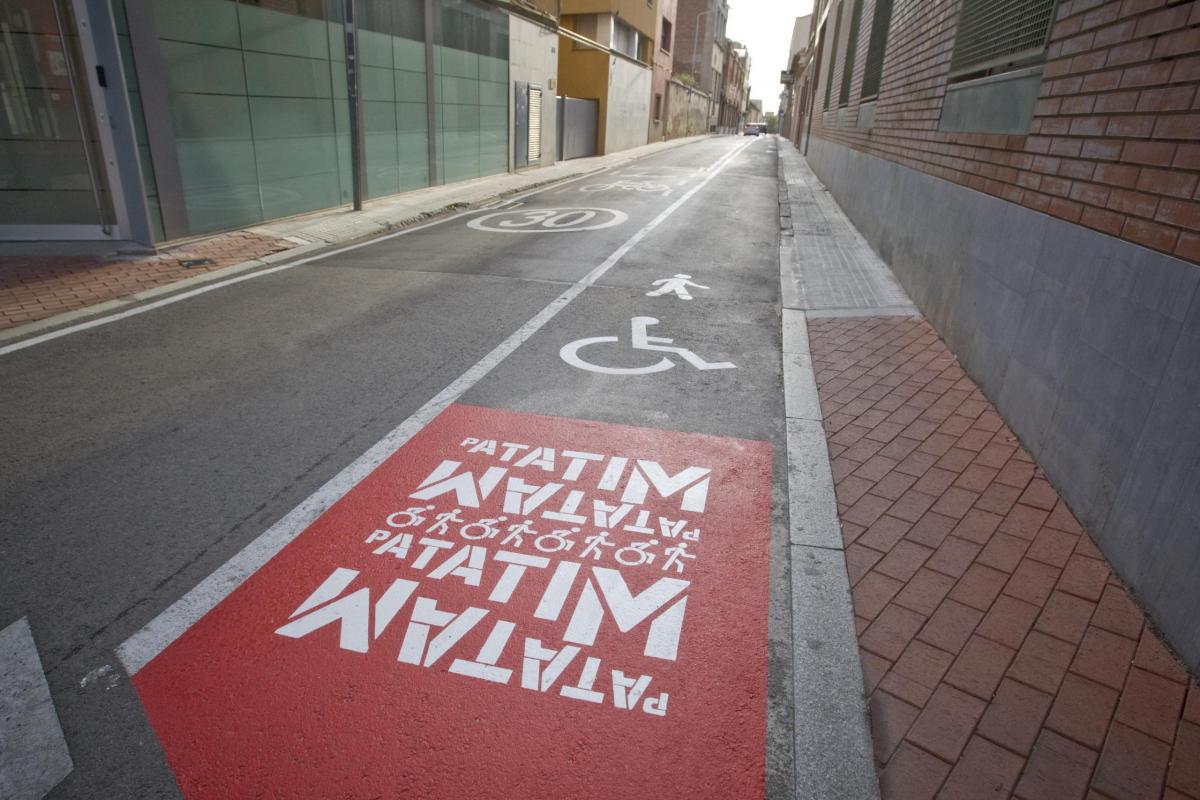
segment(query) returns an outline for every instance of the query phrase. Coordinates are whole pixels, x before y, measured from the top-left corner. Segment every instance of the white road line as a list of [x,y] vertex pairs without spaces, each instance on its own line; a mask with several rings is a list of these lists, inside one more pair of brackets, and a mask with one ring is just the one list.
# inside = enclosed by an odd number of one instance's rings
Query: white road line
[[117,648],[117,654],[129,674],[133,675],[279,552],[331,506],[447,407],[460,397],[552,319],[568,304],[598,280],[649,234],[720,173],[750,143],[739,145],[716,161],[706,177],[633,235],[598,266],[572,285],[412,415],[285,516]]
[[604,168],[524,193],[515,195],[510,199],[487,208],[472,209],[371,239],[273,267],[247,273],[209,284],[115,313],[65,327],[0,347],[0,357],[62,337],[128,318],[229,286],[276,273],[409,234],[487,210],[521,205],[524,199],[547,191],[561,185],[571,183],[606,172],[614,167]]
[[42,798],[72,771],[73,765],[28,620],[23,617],[0,631],[0,796],[7,798]]

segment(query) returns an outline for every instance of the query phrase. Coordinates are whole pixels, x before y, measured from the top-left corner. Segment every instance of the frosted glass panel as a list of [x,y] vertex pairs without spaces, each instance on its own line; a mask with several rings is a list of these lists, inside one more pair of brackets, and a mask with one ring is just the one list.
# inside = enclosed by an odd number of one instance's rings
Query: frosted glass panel
[[467,0],[435,0],[435,116],[437,135],[437,155],[440,184],[470,179],[506,171],[508,163],[508,26],[507,15]]
[[362,75],[367,184],[368,196],[374,198],[428,186],[429,143],[426,104],[426,83],[424,29],[424,0],[359,0],[358,12],[359,44],[364,66]]
[[229,0],[154,0],[190,234],[250,225],[262,220],[336,206],[351,200],[348,116],[337,108],[345,103],[345,68],[342,60],[340,3],[321,0],[275,0],[268,9],[254,3]]
[[[348,203],[353,199],[342,0],[153,0],[190,233],[209,232]],[[506,171],[508,159],[508,15],[475,0],[434,0],[432,21],[425,18],[425,0],[357,0],[357,45],[361,64],[363,136],[367,196],[371,198]],[[149,158],[144,158],[148,197],[153,199],[154,181]],[[435,42],[425,43],[427,22],[432,24]],[[122,30],[124,11],[122,0],[115,0]],[[436,154],[436,175],[430,175],[430,151]]]

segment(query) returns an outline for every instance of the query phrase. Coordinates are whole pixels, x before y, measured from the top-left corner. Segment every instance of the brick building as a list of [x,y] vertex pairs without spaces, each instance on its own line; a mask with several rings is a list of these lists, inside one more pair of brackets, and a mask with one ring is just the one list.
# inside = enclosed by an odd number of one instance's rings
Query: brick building
[[676,76],[689,76],[693,86],[710,97],[709,126],[715,129],[722,85],[727,22],[729,9],[727,0],[678,0],[675,31],[674,72]]
[[740,43],[731,40],[725,43],[723,77],[718,114],[718,129],[723,132],[739,132],[744,122],[749,89],[750,57],[748,50]]
[[784,86],[780,99],[780,134],[793,141],[798,143],[808,103],[808,87],[803,78],[809,57],[809,47],[811,36],[812,15],[795,18],[790,44],[787,68],[780,76]]
[[805,126],[795,134],[813,169],[896,275],[1044,470],[1188,665],[1200,669],[1200,580],[1200,465],[1200,293],[1200,3],[1163,0],[817,0],[807,61],[795,67],[794,85],[808,88]]

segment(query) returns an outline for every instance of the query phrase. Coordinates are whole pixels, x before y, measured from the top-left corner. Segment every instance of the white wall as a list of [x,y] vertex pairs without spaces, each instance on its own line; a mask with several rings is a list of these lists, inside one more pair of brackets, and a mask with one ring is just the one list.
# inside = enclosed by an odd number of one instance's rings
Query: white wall
[[558,37],[556,33],[516,15],[510,15],[509,90],[509,127],[510,133],[509,166],[510,171],[515,168],[515,156],[512,145],[515,140],[514,107],[514,84],[519,81],[542,87],[543,92],[541,133],[542,149],[539,166],[548,166],[555,163],[556,149],[556,113],[555,97],[558,91],[551,84],[556,83],[558,64]]
[[626,59],[610,55],[608,99],[605,127],[605,153],[611,153],[646,144],[647,140],[652,98],[652,74],[650,68],[633,63]]

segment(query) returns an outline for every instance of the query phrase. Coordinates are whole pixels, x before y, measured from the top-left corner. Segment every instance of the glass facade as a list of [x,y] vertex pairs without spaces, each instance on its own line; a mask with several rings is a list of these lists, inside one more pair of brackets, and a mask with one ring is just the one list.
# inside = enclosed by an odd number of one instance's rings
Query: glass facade
[[[253,225],[274,218],[351,203],[352,165],[342,0],[151,0],[162,75],[137,74],[137,44],[129,39],[123,0],[114,3],[149,204],[161,239],[160,193],[171,194],[155,178],[143,118],[144,80],[163,80],[189,235]],[[360,65],[366,195],[371,198],[507,171],[508,162],[508,15],[473,0],[357,0],[357,43]]]
[[506,171],[508,166],[508,19],[505,14],[467,0],[435,0],[434,63],[436,93],[435,118],[437,136],[436,149],[440,184],[475,178]]
[[0,143],[0,225],[72,225],[99,226],[111,221],[111,202],[102,170],[104,162],[95,135],[87,89],[77,78],[82,64],[70,4],[47,0],[0,0]]
[[348,117],[344,114],[340,132],[335,107],[346,105],[340,4],[323,0],[272,0],[260,3],[225,0],[154,0],[154,13],[170,103],[170,112],[190,233],[204,233],[337,205],[350,200]]
[[361,57],[364,130],[368,196],[374,198],[429,185],[429,134],[427,110],[427,84],[424,0],[358,0],[358,44]]

